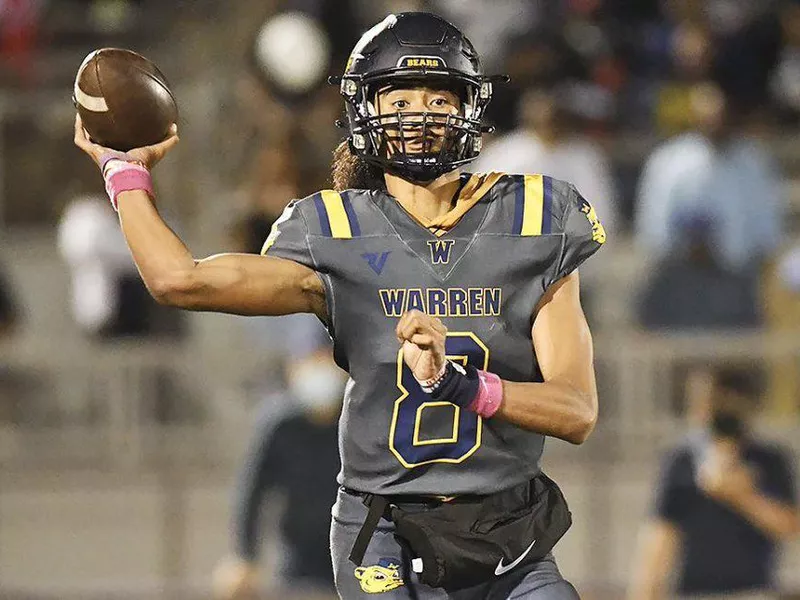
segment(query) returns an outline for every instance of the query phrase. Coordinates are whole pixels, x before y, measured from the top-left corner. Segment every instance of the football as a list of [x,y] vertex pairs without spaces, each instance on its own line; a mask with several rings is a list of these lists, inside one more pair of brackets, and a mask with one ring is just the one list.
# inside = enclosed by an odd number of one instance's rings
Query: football
[[178,114],[177,104],[164,75],[153,62],[141,55],[129,50],[113,48],[104,48],[92,52],[83,61],[78,71],[74,84],[73,101],[80,115],[84,127],[92,141],[103,146],[122,151],[154,144],[163,140],[168,136],[171,125],[177,122]]

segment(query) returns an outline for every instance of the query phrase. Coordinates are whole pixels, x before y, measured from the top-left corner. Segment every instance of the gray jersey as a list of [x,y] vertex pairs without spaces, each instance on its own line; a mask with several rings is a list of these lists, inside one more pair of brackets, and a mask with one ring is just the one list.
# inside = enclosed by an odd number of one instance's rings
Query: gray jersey
[[483,189],[483,195],[448,232],[437,235],[419,224],[386,191],[350,190],[340,193],[326,190],[290,204],[275,225],[263,249],[266,254],[296,261],[316,270],[324,283],[335,359],[350,374],[340,424],[341,484],[359,491],[387,494],[439,494],[488,493],[507,488],[537,475],[545,437],[499,419],[486,419],[452,404],[431,401],[404,365],[394,329],[402,313],[415,308],[441,318],[449,331],[445,349],[451,360],[466,362],[511,381],[543,381],[532,344],[531,328],[535,307],[549,286],[576,268],[605,242],[605,233],[594,211],[571,184],[540,175],[492,175],[462,175],[463,189]]

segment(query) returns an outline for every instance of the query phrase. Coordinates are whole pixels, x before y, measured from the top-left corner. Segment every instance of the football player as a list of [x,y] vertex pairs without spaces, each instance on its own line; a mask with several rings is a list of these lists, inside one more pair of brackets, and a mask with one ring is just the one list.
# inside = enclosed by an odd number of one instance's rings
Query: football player
[[480,153],[484,112],[499,78],[486,76],[473,46],[456,27],[428,12],[391,15],[365,33],[356,45],[338,83],[346,105],[348,138],[335,152],[332,189],[290,203],[265,242],[262,255],[222,254],[198,261],[157,215],[148,170],[177,143],[177,134],[158,145],[120,155],[91,143],[76,119],[75,142],[101,166],[109,193],[144,281],[158,301],[187,309],[258,315],[313,312],[325,323],[334,342],[335,361],[349,373],[340,425],[341,485],[333,516],[330,539],[337,590],[343,599],[366,598],[379,592],[387,598],[524,598],[553,600],[578,598],[574,588],[560,575],[550,551],[572,521],[558,486],[542,472],[539,464],[546,435],[581,444],[593,430],[598,410],[591,337],[580,303],[577,267],[605,242],[605,233],[593,209],[571,184],[538,174],[469,174],[459,170]]

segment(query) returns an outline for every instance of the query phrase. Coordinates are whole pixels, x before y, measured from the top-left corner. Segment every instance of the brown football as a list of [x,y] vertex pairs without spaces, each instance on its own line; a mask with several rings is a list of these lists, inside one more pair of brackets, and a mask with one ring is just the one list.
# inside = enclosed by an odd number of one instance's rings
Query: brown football
[[84,127],[93,141],[107,147],[123,151],[156,143],[165,139],[172,124],[177,122],[178,114],[176,102],[165,77],[154,63],[137,53],[125,49],[103,48],[92,52],[85,58],[78,71],[74,85],[73,100],[80,114]]

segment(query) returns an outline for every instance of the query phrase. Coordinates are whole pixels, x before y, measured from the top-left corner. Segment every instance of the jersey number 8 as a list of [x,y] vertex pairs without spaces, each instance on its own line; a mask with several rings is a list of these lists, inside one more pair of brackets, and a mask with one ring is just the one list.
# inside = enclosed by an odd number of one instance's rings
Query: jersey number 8
[[[432,463],[459,463],[465,460],[479,448],[481,443],[482,420],[478,415],[447,402],[434,402],[421,388],[408,367],[404,364],[402,350],[399,350],[397,362],[397,384],[402,394],[395,402],[389,438],[390,449],[404,467],[411,468]],[[448,332],[445,348],[448,359],[465,364],[470,364],[481,370],[488,370],[489,350],[477,336],[470,332]],[[446,431],[447,435],[434,438],[423,438],[421,432],[423,421],[433,425],[438,432]]]

